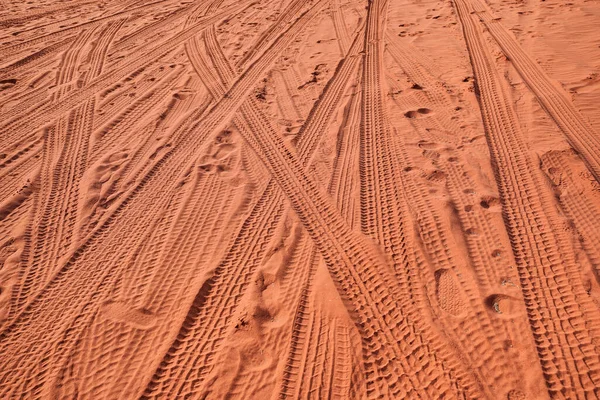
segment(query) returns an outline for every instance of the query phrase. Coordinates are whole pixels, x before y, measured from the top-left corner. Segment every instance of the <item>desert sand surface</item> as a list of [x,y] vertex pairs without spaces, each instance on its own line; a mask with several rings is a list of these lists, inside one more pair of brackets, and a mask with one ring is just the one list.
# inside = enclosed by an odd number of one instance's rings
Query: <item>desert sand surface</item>
[[600,4],[594,0],[37,0],[0,0],[0,399],[591,399],[600,397]]

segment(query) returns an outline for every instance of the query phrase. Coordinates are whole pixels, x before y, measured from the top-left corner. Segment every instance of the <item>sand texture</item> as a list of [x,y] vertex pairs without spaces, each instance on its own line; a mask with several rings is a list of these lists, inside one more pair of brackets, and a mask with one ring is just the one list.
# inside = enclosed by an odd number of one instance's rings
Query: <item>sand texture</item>
[[0,399],[513,399],[600,399],[600,4],[599,0],[0,0]]

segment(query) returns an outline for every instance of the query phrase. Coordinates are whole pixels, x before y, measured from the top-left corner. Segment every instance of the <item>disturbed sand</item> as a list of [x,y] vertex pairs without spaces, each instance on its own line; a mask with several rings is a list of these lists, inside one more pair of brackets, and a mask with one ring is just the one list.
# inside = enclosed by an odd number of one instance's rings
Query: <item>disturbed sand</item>
[[600,397],[600,2],[592,0],[187,0],[45,0],[0,2],[0,399],[196,399],[397,398],[588,399]]

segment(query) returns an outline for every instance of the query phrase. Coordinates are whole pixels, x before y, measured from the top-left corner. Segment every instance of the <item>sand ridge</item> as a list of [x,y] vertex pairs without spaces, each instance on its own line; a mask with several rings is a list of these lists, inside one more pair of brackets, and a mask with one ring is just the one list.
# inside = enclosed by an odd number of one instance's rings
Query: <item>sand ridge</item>
[[133,0],[0,2],[0,355],[0,398],[6,399],[351,398],[591,399],[600,397],[600,90],[600,41],[595,28],[600,20],[600,5],[592,1],[392,0]]

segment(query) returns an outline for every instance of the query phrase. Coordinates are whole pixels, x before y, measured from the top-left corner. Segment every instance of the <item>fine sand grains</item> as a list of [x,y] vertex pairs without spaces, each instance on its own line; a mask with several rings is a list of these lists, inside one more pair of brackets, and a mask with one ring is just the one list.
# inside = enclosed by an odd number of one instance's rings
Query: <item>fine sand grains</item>
[[0,399],[181,399],[323,399],[591,399],[600,397],[600,41],[600,4],[588,0],[556,1],[453,0],[446,2],[407,0],[133,0],[0,2]]

